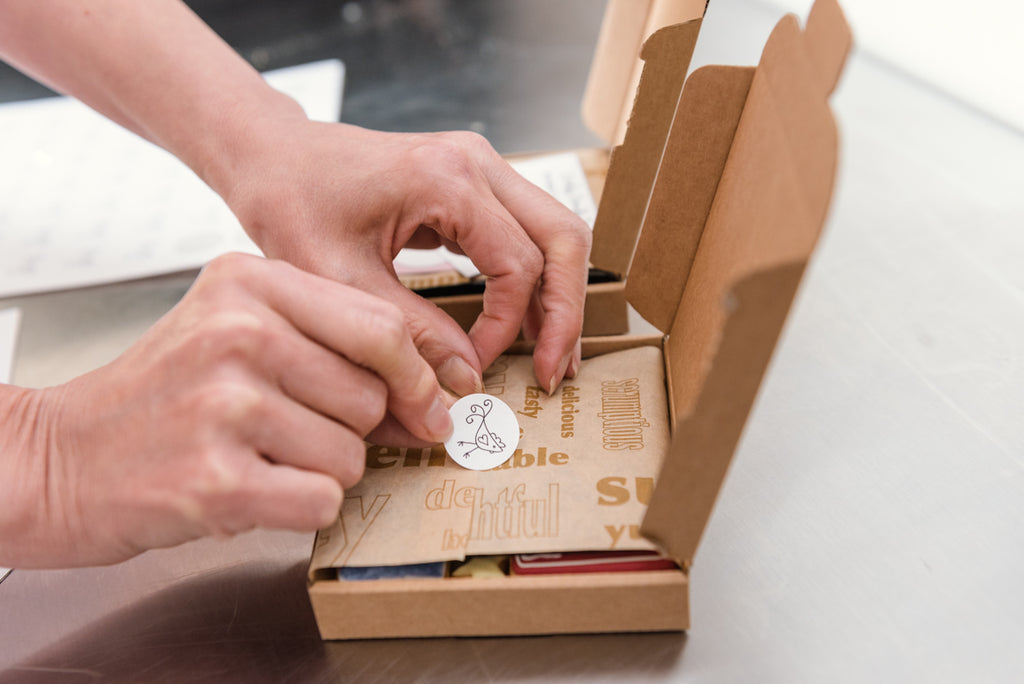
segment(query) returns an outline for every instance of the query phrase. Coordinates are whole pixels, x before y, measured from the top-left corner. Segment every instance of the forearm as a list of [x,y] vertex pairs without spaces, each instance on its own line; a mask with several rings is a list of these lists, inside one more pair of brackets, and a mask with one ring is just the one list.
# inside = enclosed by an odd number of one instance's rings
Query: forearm
[[221,194],[233,164],[267,122],[305,116],[296,102],[269,87],[258,74],[184,4],[176,0],[0,0],[0,57],[59,91],[76,97],[108,117],[176,155]]

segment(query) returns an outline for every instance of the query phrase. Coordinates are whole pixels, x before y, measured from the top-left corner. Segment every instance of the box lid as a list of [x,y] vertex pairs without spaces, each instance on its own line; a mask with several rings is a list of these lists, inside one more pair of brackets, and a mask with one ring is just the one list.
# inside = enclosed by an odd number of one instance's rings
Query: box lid
[[591,261],[597,267],[623,277],[627,272],[655,180],[698,35],[701,23],[699,19],[662,28],[648,38],[642,49],[643,68],[624,141],[613,150],[595,224]]
[[835,0],[816,0],[803,32],[794,16],[785,16],[772,31],[756,70],[711,66],[695,71],[685,85],[648,208],[635,259],[645,267],[630,273],[626,295],[639,312],[665,333],[674,428],[673,439],[641,530],[685,566],[690,565],[804,270],[825,222],[836,170],[838,135],[828,103],[852,43],[849,29]]
[[586,126],[610,146],[620,145],[624,138],[643,66],[641,48],[650,36],[661,28],[703,17],[708,0],[608,0],[582,102],[581,113]]

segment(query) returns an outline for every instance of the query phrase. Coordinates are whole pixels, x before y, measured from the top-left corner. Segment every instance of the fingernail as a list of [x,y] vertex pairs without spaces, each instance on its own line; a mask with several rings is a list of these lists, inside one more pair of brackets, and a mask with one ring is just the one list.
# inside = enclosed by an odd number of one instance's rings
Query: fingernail
[[425,416],[425,425],[429,432],[432,439],[437,442],[443,442],[450,437],[454,429],[453,423],[450,414],[441,397],[437,396]]
[[548,395],[553,395],[555,390],[565,375],[570,362],[573,356],[573,351],[569,351],[561,359],[555,374],[553,375],[549,384]]
[[460,396],[483,392],[483,385],[480,375],[464,360],[457,356],[453,356],[439,366],[436,372],[437,378],[440,384],[450,391]]

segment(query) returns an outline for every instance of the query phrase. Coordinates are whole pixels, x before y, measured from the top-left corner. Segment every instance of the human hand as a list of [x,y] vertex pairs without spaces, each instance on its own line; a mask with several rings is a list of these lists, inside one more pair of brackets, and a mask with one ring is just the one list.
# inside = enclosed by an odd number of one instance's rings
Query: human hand
[[[0,55],[176,155],[221,195],[266,254],[383,297],[399,305],[421,353],[448,387],[461,394],[477,390],[481,371],[514,340],[521,326],[528,337],[536,335],[535,372],[542,387],[552,391],[565,374],[574,375],[577,364],[591,232],[577,216],[516,173],[481,136],[469,133],[403,134],[379,133],[352,126],[310,122],[295,101],[268,86],[261,76],[182,2],[104,4],[89,11],[68,11],[68,3],[38,0],[30,3],[0,3]],[[402,246],[424,243],[440,241],[470,256],[488,280],[483,300],[484,310],[467,337],[451,319],[398,283],[390,262]]]
[[[432,443],[446,439],[452,428],[443,394],[429,366],[417,352],[400,313],[393,305],[341,284],[302,271],[285,263],[231,254],[211,263],[179,304],[115,362],[61,386],[42,390],[17,390],[17,399],[4,405],[5,422],[0,433],[0,537],[4,563],[22,568],[115,563],[151,548],[172,546],[205,535],[232,535],[256,526],[311,531],[328,524],[336,518],[345,488],[360,480],[365,462],[364,437],[371,433],[375,441],[411,440]],[[401,421],[378,426],[386,413]]]
[[[470,133],[401,134],[376,132],[344,124],[329,124],[289,118],[257,126],[230,169],[212,182],[265,253],[388,299],[402,309],[417,346],[445,386],[462,395],[480,390],[480,372],[508,347],[522,328],[527,337],[536,339],[534,358],[536,379],[551,393],[564,377],[573,377],[577,371],[591,232],[582,220],[549,195],[518,175],[481,136]],[[467,336],[446,314],[399,283],[391,263],[402,246],[431,247],[440,244],[470,257],[487,279],[482,313]]]

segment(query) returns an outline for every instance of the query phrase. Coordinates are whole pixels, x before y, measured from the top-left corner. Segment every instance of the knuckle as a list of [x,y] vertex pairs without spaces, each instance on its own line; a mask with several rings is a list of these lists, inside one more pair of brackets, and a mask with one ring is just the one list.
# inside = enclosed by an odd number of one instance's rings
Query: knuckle
[[489,141],[482,135],[473,131],[464,130],[462,131],[454,131],[447,133],[447,138],[451,144],[463,150],[467,150],[473,153],[492,153],[493,149]]
[[260,416],[264,403],[264,395],[252,384],[240,379],[217,378],[203,384],[194,402],[197,422],[205,427],[208,433],[217,433],[227,431],[233,434],[244,425]]
[[573,222],[564,230],[559,235],[559,240],[567,244],[570,252],[581,255],[584,259],[589,258],[592,246],[593,240],[592,232],[586,224]]
[[231,458],[229,449],[221,445],[208,445],[197,450],[189,475],[189,488],[194,506],[200,516],[207,519],[218,518],[231,504],[241,489],[241,477]]
[[524,275],[531,282],[535,282],[541,278],[545,263],[545,258],[543,253],[537,245],[531,242],[524,244],[520,259],[520,267]]
[[255,313],[244,309],[221,305],[203,317],[199,324],[192,332],[189,349],[200,360],[212,365],[228,362],[240,362],[247,365],[253,362],[273,342],[273,333],[267,320]]
[[581,220],[575,220],[569,222],[563,226],[558,236],[559,240],[563,241],[589,255],[593,240],[592,230]]
[[372,372],[362,368],[357,368],[355,377],[345,384],[344,395],[336,406],[334,418],[349,427],[363,437],[375,428],[384,418],[387,412],[387,387],[383,380]]
[[295,266],[280,259],[272,259],[244,253],[231,252],[217,256],[204,266],[193,289],[216,301],[228,300],[237,302],[239,293],[244,292],[253,297],[260,289],[261,285],[288,277],[290,271],[296,270]]
[[457,179],[464,179],[470,177],[476,167],[475,159],[483,148],[490,149],[489,143],[481,135],[467,131],[456,131],[436,134],[429,138],[429,143],[421,147],[421,151],[430,158],[428,162],[441,170],[444,175]]
[[378,356],[384,359],[392,359],[400,352],[409,334],[402,311],[396,306],[387,302],[379,301],[367,311],[367,329],[374,335],[373,346]]
[[257,268],[257,263],[262,261],[259,257],[238,253],[226,253],[211,260],[203,269],[201,275],[205,279],[223,281],[236,281],[245,280],[246,276],[251,276]]

